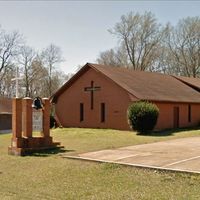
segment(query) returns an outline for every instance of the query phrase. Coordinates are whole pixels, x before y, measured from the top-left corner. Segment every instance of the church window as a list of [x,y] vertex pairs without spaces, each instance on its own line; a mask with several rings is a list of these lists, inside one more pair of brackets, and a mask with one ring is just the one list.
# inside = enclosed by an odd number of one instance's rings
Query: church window
[[80,103],[80,121],[81,123],[84,119],[84,104],[82,103]]
[[189,103],[188,108],[188,122],[191,122],[191,105]]
[[105,122],[105,103],[101,103],[101,122]]

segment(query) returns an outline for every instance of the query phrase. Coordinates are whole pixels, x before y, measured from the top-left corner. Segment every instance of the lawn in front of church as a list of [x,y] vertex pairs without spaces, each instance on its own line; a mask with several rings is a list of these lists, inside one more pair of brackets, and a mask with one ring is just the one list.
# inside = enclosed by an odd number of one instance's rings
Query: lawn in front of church
[[[154,170],[140,169],[132,167],[121,166],[114,164],[103,164],[66,159],[62,158],[60,154],[53,154],[52,152],[36,154],[32,156],[18,157],[7,155],[7,148],[10,142],[11,134],[0,134],[0,199],[47,199],[51,200],[64,199],[68,200],[87,199],[104,200],[111,199],[115,200],[128,199],[146,200],[165,199],[178,199],[182,200],[195,199],[200,199],[200,175],[194,175],[182,173],[163,172]],[[67,155],[73,155],[79,153],[104,149],[110,149],[124,146],[141,144],[183,137],[200,136],[200,130],[172,132],[155,133],[154,136],[141,136],[129,131],[120,131],[105,129],[82,129],[71,128],[67,129],[53,129],[52,135],[56,141],[60,141],[65,147]]]

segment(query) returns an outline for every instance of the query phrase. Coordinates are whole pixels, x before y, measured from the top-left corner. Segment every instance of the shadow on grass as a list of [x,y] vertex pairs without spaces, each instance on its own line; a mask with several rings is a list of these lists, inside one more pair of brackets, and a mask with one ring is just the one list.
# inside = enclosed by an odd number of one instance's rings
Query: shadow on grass
[[172,129],[168,129],[161,131],[154,131],[148,134],[139,134],[137,135],[148,136],[155,136],[160,137],[171,136],[177,133],[185,131],[191,131],[200,130],[200,127],[194,127],[190,128],[186,128]]
[[29,156],[42,157],[46,157],[57,154],[63,153],[74,152],[74,150],[68,150],[61,148],[56,148],[54,149],[42,150],[38,152],[34,152],[28,155]]

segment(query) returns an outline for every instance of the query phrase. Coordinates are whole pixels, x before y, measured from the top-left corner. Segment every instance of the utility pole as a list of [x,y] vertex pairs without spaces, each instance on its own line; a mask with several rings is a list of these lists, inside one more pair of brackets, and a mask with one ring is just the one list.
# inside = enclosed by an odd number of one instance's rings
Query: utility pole
[[17,66],[16,69],[16,77],[12,79],[11,80],[11,81],[15,81],[16,87],[16,93],[15,97],[18,98],[19,96],[19,80],[22,80],[22,77],[19,76],[19,70]]

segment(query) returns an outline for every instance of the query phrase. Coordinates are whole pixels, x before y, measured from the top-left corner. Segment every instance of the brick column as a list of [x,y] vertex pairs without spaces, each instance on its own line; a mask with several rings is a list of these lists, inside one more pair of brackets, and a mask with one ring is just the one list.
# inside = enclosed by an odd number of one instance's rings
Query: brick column
[[32,136],[32,99],[28,97],[27,97],[22,100],[23,109],[22,107],[23,115],[23,136],[27,138],[31,138]]
[[12,134],[13,139],[16,138],[21,138],[22,136],[22,99],[18,98],[14,98],[12,101],[12,132],[13,136]]
[[43,136],[44,137],[50,137],[50,129],[49,131],[50,127],[50,102],[48,98],[44,98],[42,99],[43,101],[44,106],[43,111],[43,134],[42,132]]
[[18,98],[13,98],[12,103],[12,134],[11,145],[8,149],[8,153],[11,154],[18,154],[17,150],[15,149],[23,147],[24,143],[24,141],[22,137],[22,99]]

